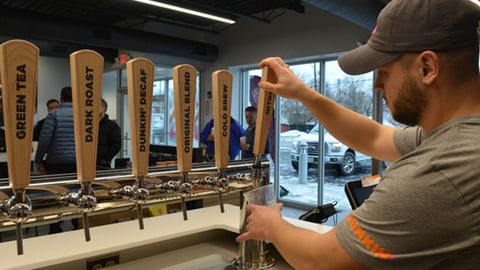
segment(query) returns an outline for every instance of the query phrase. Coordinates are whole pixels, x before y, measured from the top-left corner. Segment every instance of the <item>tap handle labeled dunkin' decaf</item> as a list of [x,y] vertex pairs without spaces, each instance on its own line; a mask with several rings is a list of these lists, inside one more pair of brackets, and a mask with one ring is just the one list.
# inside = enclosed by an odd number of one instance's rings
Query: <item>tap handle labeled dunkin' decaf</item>
[[[196,85],[197,77],[197,71],[193,66],[186,64],[178,65],[173,68],[174,94],[174,108],[176,127],[176,140],[177,144],[176,148],[178,169],[181,175],[181,185],[190,186],[191,184],[188,178],[188,173],[192,168],[193,146],[195,118]],[[181,203],[184,220],[188,219],[186,211],[185,193],[181,197]]]
[[[254,140],[253,152],[255,156],[253,167],[254,167],[254,174],[252,178],[254,181],[254,187],[257,187],[261,185],[268,185],[268,180],[263,183],[259,183],[261,177],[259,177],[260,170],[260,166],[261,158],[264,153],[268,136],[270,124],[274,110],[274,104],[276,95],[271,92],[267,91],[263,89],[260,89],[258,103],[256,125]],[[276,82],[276,78],[274,73],[267,67],[263,67],[262,72],[262,81],[268,81],[274,83]]]
[[[218,169],[217,186],[227,186],[228,182],[226,174],[226,170],[228,166],[229,156],[230,133],[231,119],[231,108],[232,90],[233,76],[228,70],[218,70],[212,73],[212,86],[213,104],[214,124],[215,158],[216,166]],[[218,191],[220,209],[222,213],[224,212],[223,197],[221,188]]]
[[2,105],[4,116],[4,122],[8,167],[8,172],[11,186],[13,190],[13,195],[4,206],[8,216],[16,223],[17,243],[17,254],[23,254],[23,237],[21,224],[29,218],[32,206],[30,201],[26,194],[25,190],[29,185],[31,165],[32,148],[33,124],[37,86],[39,48],[29,42],[22,40],[12,40],[0,44],[0,74],[2,101]]
[[85,234],[86,241],[90,240],[88,216],[88,211],[93,211],[96,205],[96,198],[92,187],[92,183],[95,179],[96,171],[96,166],[100,113],[100,105],[102,82],[104,59],[100,54],[92,50],[84,49],[70,54],[70,64],[72,95],[72,104],[74,124],[77,176],[81,186],[78,194],[71,194],[74,199],[74,204],[79,207],[82,212],[82,218]]
[[127,68],[128,103],[129,111],[130,124],[131,134],[131,151],[132,169],[136,182],[136,186],[134,187],[132,196],[136,203],[140,230],[144,228],[142,209],[141,203],[148,198],[149,192],[145,187],[145,177],[148,173],[150,140],[151,120],[153,93],[154,65],[151,61],[145,58],[137,58],[127,61]]

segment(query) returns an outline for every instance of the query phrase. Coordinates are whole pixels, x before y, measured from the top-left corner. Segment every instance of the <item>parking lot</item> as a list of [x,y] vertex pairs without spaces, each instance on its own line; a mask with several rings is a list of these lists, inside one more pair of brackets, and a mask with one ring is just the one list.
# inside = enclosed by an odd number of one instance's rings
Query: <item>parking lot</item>
[[[290,201],[297,201],[303,203],[317,205],[317,192],[319,179],[317,169],[309,169],[305,183],[299,182],[299,173],[291,166],[290,155],[293,139],[299,136],[302,132],[292,131],[284,132],[280,137],[279,158],[279,173],[280,177],[279,182],[281,186],[288,190],[288,194],[281,198]],[[344,187],[346,182],[360,179],[360,178],[371,174],[370,162],[363,162],[357,169],[355,175],[345,176],[337,175],[336,170],[330,168],[325,170],[323,197],[323,203],[328,203],[334,201],[338,203],[336,208],[349,211],[351,208],[344,191]],[[273,176],[273,167],[272,169],[272,178]]]

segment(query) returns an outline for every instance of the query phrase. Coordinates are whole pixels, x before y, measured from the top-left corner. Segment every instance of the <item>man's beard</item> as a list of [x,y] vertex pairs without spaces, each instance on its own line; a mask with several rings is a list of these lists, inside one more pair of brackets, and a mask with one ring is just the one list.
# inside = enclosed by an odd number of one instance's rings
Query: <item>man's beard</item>
[[407,73],[403,81],[398,97],[392,105],[392,117],[397,121],[406,125],[413,126],[418,125],[422,114],[424,111],[427,103],[427,99],[424,93],[419,89],[411,75]]

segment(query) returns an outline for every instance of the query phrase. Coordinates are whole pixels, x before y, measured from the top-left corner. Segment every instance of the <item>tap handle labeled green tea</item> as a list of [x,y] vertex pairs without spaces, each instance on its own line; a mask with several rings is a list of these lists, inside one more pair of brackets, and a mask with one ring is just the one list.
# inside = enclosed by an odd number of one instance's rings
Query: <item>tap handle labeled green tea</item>
[[23,40],[11,40],[0,44],[0,61],[2,105],[4,116],[4,124],[10,185],[14,190],[19,189],[24,189],[29,186],[29,182],[31,165],[32,147],[33,127],[37,86],[39,49],[38,47],[31,43]]
[[10,184],[13,190],[13,196],[3,205],[8,217],[16,223],[16,229],[17,251],[19,255],[23,254],[23,239],[22,222],[27,221],[31,214],[32,206],[30,199],[27,197],[25,189],[29,186],[31,164],[33,128],[33,124],[37,86],[39,49],[32,43],[22,40],[12,40],[0,44],[0,73],[2,104],[4,119],[5,136],[7,152],[8,169]]

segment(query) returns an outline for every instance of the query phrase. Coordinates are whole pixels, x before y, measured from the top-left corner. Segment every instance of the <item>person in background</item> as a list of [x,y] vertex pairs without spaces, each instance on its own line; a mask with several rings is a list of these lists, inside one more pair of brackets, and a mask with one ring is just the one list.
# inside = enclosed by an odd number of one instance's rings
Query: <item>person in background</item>
[[[240,137],[245,136],[245,131],[238,121],[231,116],[230,129],[229,156],[231,160],[235,160],[240,152]],[[210,161],[214,160],[215,149],[214,144],[214,135],[211,129],[214,127],[214,123],[213,119],[206,124],[204,128],[200,134],[200,142],[206,145],[206,151],[207,159]]]
[[[242,152],[241,156],[243,160],[244,159],[254,158],[255,154],[252,152],[253,150],[255,134],[256,126],[257,110],[254,106],[250,106],[245,109],[245,117],[248,127],[246,130],[245,135],[246,138],[245,143],[241,143]],[[267,136],[266,146],[265,147],[265,151],[263,155],[261,155],[265,157],[270,151],[270,136]]]
[[374,89],[381,93],[395,120],[408,126],[400,128],[385,126],[346,108],[309,87],[297,77],[279,57],[267,58],[260,62],[260,67],[269,67],[275,75],[275,83],[260,82],[258,87],[287,98],[295,98],[306,106],[333,136],[352,148],[377,159],[392,162],[369,198],[327,233],[322,234],[292,226],[281,217],[281,204],[271,207],[249,204],[246,209],[249,213],[245,232],[237,238],[239,242],[251,239],[270,241],[285,259],[296,269],[477,269],[480,264],[480,160],[480,87],[478,25],[480,18],[480,8],[469,0],[391,0],[380,13],[376,26],[367,43],[339,57],[338,62],[344,72],[355,75],[377,70]]
[[107,102],[102,98],[100,105],[100,116],[99,131],[97,153],[97,169],[110,169],[112,159],[117,155],[121,148],[122,137],[121,136],[121,129],[117,123],[109,119],[109,117],[106,113],[108,106]]
[[35,164],[38,172],[51,174],[58,173],[71,173],[76,172],[76,161],[74,129],[72,102],[72,91],[71,87],[64,87],[61,91],[60,105],[54,110],[49,112],[45,120],[38,139],[38,144],[35,159]]
[[[37,149],[35,156],[35,165],[38,172],[50,174],[61,173],[72,173],[76,172],[76,160],[72,101],[72,88],[68,86],[61,89],[60,105],[54,110],[48,113],[40,132]],[[49,224],[49,234],[62,232],[61,222],[57,222]],[[71,221],[74,228],[78,228],[78,223],[76,218]]]
[[[45,120],[47,118],[45,118],[38,121],[34,128],[33,135],[33,141],[38,141],[39,136]],[[59,103],[60,102],[56,99],[51,99],[46,102],[47,110],[49,112],[50,112],[54,110],[58,107]]]

